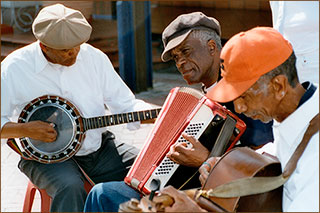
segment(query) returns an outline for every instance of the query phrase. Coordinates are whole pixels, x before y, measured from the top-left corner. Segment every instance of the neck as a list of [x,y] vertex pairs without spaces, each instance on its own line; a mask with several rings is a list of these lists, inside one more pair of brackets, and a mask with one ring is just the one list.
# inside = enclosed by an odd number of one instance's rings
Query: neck
[[211,81],[209,82],[203,82],[203,85],[206,87],[204,88],[209,88],[217,81]]
[[302,97],[306,91],[300,83],[298,83],[295,88],[290,87],[287,92],[283,99],[280,101],[278,110],[276,110],[280,113],[274,118],[279,122],[281,122],[284,120],[296,110]]
[[210,71],[206,73],[208,73],[208,75],[203,78],[202,83],[206,86],[204,87],[208,88],[218,81],[219,72],[219,68],[212,67]]

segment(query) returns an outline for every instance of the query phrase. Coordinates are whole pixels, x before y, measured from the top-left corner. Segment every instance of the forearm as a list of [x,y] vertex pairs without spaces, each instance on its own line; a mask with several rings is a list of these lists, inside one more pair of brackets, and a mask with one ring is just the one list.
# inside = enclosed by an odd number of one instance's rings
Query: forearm
[[28,136],[25,128],[26,124],[24,123],[20,123],[8,122],[2,127],[1,132],[1,138],[17,138],[24,137]]
[[1,130],[1,138],[15,138],[28,137],[36,140],[40,140],[43,142],[52,142],[56,140],[57,134],[56,130],[54,128],[54,124],[41,121],[30,121],[32,122],[22,123],[17,123],[9,122],[5,124],[4,125]]

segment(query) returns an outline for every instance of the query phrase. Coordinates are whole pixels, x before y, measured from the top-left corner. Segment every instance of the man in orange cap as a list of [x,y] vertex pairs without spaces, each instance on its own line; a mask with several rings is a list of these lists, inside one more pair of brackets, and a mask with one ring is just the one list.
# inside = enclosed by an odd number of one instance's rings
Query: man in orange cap
[[[280,33],[270,27],[258,27],[248,31],[239,33],[231,38],[222,49],[221,58],[222,78],[215,87],[208,92],[207,96],[216,101],[221,102],[233,101],[236,112],[245,114],[246,116],[266,122],[274,120],[273,128],[275,140],[273,144],[268,144],[257,152],[265,151],[276,155],[284,168],[303,137],[312,118],[319,113],[319,87],[309,82],[299,83],[295,64],[296,58],[291,45]],[[319,131],[310,138],[310,139],[293,172],[283,188],[283,211],[314,212],[319,212]],[[195,211],[204,211],[200,207],[183,193],[179,192],[170,186],[161,191],[175,198],[174,206],[167,207],[166,211],[182,211],[189,208]],[[208,167],[202,166],[200,170],[202,181],[208,177]],[[217,159],[211,158],[206,161],[213,166]]]

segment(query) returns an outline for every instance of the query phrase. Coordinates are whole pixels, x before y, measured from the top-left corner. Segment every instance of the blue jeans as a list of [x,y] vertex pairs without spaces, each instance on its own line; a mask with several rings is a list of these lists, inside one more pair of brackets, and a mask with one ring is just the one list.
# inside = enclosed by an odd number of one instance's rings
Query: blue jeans
[[111,182],[99,183],[93,187],[87,197],[84,209],[84,212],[118,212],[119,206],[120,204],[130,200],[131,198],[135,198],[139,200],[141,199],[141,194],[136,191],[122,181],[113,181]]

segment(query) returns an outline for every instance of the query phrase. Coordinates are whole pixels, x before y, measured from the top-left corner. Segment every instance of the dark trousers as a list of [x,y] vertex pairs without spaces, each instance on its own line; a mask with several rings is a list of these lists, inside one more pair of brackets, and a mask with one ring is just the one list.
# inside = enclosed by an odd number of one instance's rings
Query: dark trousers
[[138,153],[138,149],[129,145],[115,141],[112,133],[107,131],[102,136],[102,144],[99,150],[86,156],[75,156],[71,159],[60,163],[50,164],[44,164],[34,161],[21,159],[18,166],[21,171],[37,186],[42,189],[45,189],[50,197],[52,197],[51,212],[82,212],[87,195],[84,186],[84,177],[74,160],[79,164],[94,182],[97,183],[111,181],[120,181],[124,179]]

